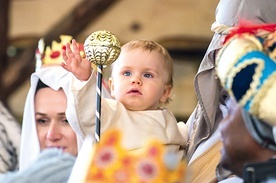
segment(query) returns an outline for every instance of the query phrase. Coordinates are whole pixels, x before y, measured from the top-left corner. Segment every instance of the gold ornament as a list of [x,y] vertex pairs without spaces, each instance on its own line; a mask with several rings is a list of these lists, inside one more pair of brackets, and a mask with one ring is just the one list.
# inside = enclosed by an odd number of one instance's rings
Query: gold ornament
[[84,43],[84,48],[86,56],[87,59],[91,62],[96,65],[106,65],[110,64],[115,61],[118,57],[121,51],[121,46],[119,41],[115,36],[114,34],[108,31],[104,30],[100,30],[100,31],[93,32],[92,34],[88,36]]

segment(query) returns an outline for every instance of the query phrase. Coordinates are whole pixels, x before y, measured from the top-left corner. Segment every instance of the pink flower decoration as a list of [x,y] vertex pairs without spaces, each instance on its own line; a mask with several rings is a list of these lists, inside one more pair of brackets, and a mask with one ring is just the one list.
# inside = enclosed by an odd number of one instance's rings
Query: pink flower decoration
[[103,168],[108,166],[113,163],[113,162],[117,160],[115,159],[117,158],[115,150],[111,147],[104,147],[98,151],[96,156],[95,159],[95,163],[98,167]]
[[151,159],[142,159],[141,161],[137,163],[137,173],[142,180],[147,181],[154,179],[158,174],[158,167],[155,162],[150,160]]

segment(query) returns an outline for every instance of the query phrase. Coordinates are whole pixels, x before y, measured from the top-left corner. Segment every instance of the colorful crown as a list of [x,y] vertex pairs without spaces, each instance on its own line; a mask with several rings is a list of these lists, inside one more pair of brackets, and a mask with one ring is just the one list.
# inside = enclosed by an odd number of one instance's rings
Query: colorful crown
[[83,182],[88,183],[92,182],[103,183],[124,183],[133,182],[138,183],[159,182],[170,183],[184,182],[186,169],[186,163],[179,160],[176,154],[172,154],[165,152],[164,145],[157,141],[152,140],[145,147],[144,151],[139,153],[134,154],[122,147],[121,142],[122,135],[120,131],[112,129],[106,132],[102,135],[100,143],[95,144],[94,152],[89,154],[91,158],[85,157],[86,161],[91,159],[88,166],[81,166],[84,167],[88,167],[84,177]]
[[[276,109],[274,105],[276,102],[276,53],[275,49],[276,45],[276,24],[269,26],[270,33],[266,37],[256,36],[255,32],[259,32],[256,26],[254,26],[254,32],[250,31],[237,32],[229,37],[228,38],[219,52],[216,61],[216,71],[222,85],[239,103],[242,107],[252,115],[272,126],[276,126]],[[248,27],[242,30],[250,30],[250,28]],[[259,26],[262,31],[262,28],[267,26]]]
[[[47,46],[45,52],[44,51],[45,45],[44,40],[43,38],[39,40],[38,45],[38,47],[36,51],[36,68],[38,69],[43,66],[48,65],[59,65],[63,62],[62,53],[62,49],[63,51],[66,47],[66,44],[71,42],[71,41],[73,37],[68,35],[61,35],[60,38],[61,42],[53,41],[52,42],[51,48],[50,46]],[[85,55],[84,52],[83,44],[78,44],[81,55],[83,56]]]

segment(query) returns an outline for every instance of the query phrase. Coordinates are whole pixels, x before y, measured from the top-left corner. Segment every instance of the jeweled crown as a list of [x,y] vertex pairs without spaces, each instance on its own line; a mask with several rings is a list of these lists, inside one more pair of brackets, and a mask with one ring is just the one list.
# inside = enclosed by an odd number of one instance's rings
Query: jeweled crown
[[[44,51],[45,45],[45,43],[43,38],[39,40],[38,44],[38,48],[36,50],[36,69],[38,69],[46,65],[59,65],[63,62],[62,53],[62,49],[63,51],[66,47],[66,44],[71,42],[73,38],[72,36],[68,35],[60,35],[60,42],[53,40],[51,46],[47,46],[45,50]],[[80,53],[83,57],[85,55],[83,47],[83,44],[79,44],[78,42]]]
[[[272,126],[276,126],[276,109],[274,105],[276,102],[276,24],[271,24],[258,27],[256,25],[253,32],[249,27],[239,29],[249,31],[236,31],[235,33],[228,37],[223,46],[218,53],[216,60],[216,72],[220,80],[222,85],[239,103],[242,107],[252,115],[266,122]],[[260,36],[255,33],[260,32],[266,27],[267,36]]]

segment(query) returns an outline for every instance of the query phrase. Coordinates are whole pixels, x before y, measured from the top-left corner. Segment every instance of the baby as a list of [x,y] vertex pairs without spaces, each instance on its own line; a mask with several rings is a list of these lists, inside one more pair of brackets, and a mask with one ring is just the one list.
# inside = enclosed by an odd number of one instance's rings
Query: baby
[[[108,81],[113,99],[102,98],[101,107],[101,133],[104,133],[107,129],[114,128],[120,129],[123,133],[123,145],[129,150],[140,150],[150,138],[159,140],[167,147],[168,151],[178,154],[182,159],[185,155],[185,148],[188,136],[186,126],[183,122],[177,122],[175,116],[167,109],[162,106],[170,101],[169,97],[173,86],[173,62],[167,50],[159,44],[153,41],[141,40],[135,40],[123,45],[118,59],[112,65],[111,76]],[[82,58],[79,51],[75,40],[72,41],[73,50],[70,48],[70,44],[66,44],[66,49],[62,53],[64,61],[62,64],[63,68],[74,74],[71,83],[72,98],[68,100],[68,106],[67,117],[75,131],[84,138],[88,134],[94,133],[95,127],[95,114],[96,104],[93,99],[96,97],[96,80],[88,60]]]

